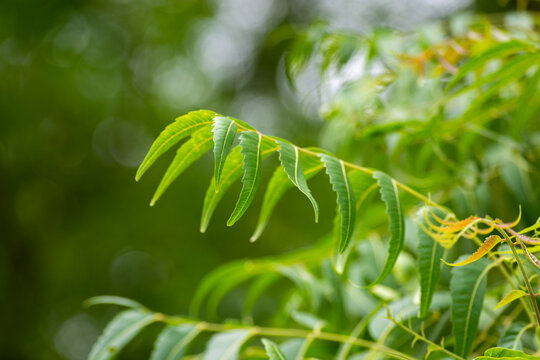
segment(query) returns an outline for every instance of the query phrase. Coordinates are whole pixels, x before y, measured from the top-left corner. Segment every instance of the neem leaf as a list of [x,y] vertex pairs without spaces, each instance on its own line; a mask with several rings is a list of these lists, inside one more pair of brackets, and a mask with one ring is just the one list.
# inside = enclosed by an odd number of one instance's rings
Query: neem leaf
[[523,345],[521,339],[522,336],[528,328],[529,328],[525,322],[518,321],[513,323],[508,327],[503,335],[500,339],[498,345],[500,347],[516,350],[523,350]]
[[151,360],[181,360],[186,349],[186,348],[201,331],[195,324],[184,324],[182,325],[169,325],[163,329],[155,343],[151,356]]
[[290,180],[301,192],[305,194],[312,204],[315,214],[315,222],[318,222],[319,209],[316,201],[312,195],[306,181],[300,159],[298,147],[282,141],[277,141],[280,146],[279,151],[279,157],[282,165]]
[[246,131],[241,133],[240,138],[240,146],[244,155],[244,174],[242,178],[242,188],[234,210],[227,222],[227,226],[231,226],[242,217],[252,201],[260,181],[262,166],[262,156],[261,152],[262,134],[251,131]]
[[[258,239],[266,227],[268,223],[270,216],[276,205],[286,191],[294,186],[290,179],[282,166],[278,166],[274,172],[267,186],[255,231],[250,239],[252,242]],[[304,176],[307,181],[318,173],[324,166],[318,157],[311,156],[301,153],[299,158],[304,171]]]
[[266,353],[269,357],[269,360],[287,360],[284,355],[279,348],[275,343],[263,337],[262,341],[264,345],[266,352]]
[[250,330],[233,330],[226,332],[217,334],[212,337],[209,342],[206,350],[204,354],[203,360],[234,360],[238,358],[238,354],[242,346],[253,334]]
[[113,359],[123,348],[128,343],[144,328],[156,320],[155,314],[145,311],[127,310],[118,314],[107,326],[102,334],[93,346],[88,358],[88,360],[100,360]]
[[461,266],[469,264],[476,261],[481,258],[485,255],[495,246],[502,240],[498,235],[490,235],[484,241],[480,248],[470,256],[462,261],[454,263],[448,263],[443,260],[447,265],[452,266]]
[[104,295],[102,296],[96,296],[85,300],[84,305],[86,307],[103,304],[107,304],[123,306],[134,309],[146,309],[143,305],[131,299],[123,297],[117,296]]
[[[472,345],[476,335],[480,314],[482,309],[486,284],[487,265],[490,261],[482,259],[463,267],[452,267],[450,286],[452,304],[451,307],[451,319],[453,326],[452,330],[455,341],[454,353],[466,359],[471,351]],[[461,256],[462,260],[467,256]]]
[[191,139],[186,142],[179,148],[175,157],[168,168],[159,185],[151,201],[150,205],[153,206],[155,203],[176,178],[195,161],[199,159],[203,155],[212,148],[213,142],[213,138],[211,130],[211,126],[208,125],[193,133]]
[[[203,208],[201,219],[200,231],[204,233],[207,228],[214,211],[220,201],[228,188],[238,180],[242,176],[243,155],[240,146],[235,147],[227,158],[223,167],[219,191],[216,191],[215,183],[215,179],[212,178],[204,199]],[[263,160],[278,149],[278,145],[271,141],[263,138],[262,147],[262,158]]]
[[[429,228],[425,216],[428,216],[430,221],[433,221],[431,214],[425,215],[428,211],[425,206],[420,212],[419,221],[423,226],[418,225],[417,229],[418,243],[418,264],[420,280],[420,302],[419,317],[424,318],[427,316],[433,297],[440,274],[441,262],[441,257],[443,256],[444,248],[428,234],[423,230]],[[441,212],[438,215],[443,216],[442,211],[435,209],[436,212]]]
[[500,347],[494,347],[496,348],[491,348],[485,351],[484,356],[480,356],[475,358],[475,360],[490,360],[494,359],[515,360],[520,360],[537,359],[539,357],[526,354],[521,351],[508,349]]
[[495,309],[497,309],[503,306],[508,304],[513,301],[517,299],[527,295],[528,294],[521,290],[512,290],[503,297],[496,306]]
[[369,285],[371,287],[383,281],[393,268],[403,247],[405,230],[404,219],[399,198],[398,189],[395,180],[386,174],[381,172],[376,171],[373,176],[378,182],[381,194],[381,198],[386,205],[386,211],[388,215],[390,224],[390,238],[389,242],[388,255],[381,273],[375,281]]
[[322,160],[326,168],[326,172],[329,176],[333,189],[337,195],[337,201],[341,215],[341,236],[338,248],[339,253],[343,253],[347,247],[351,239],[356,218],[356,209],[353,191],[347,177],[345,167],[343,161],[326,154],[320,154]]
[[219,189],[219,183],[224,164],[233,144],[236,134],[236,123],[227,117],[216,117],[214,120],[213,132],[214,134],[213,138],[214,144],[214,176],[217,192]]
[[200,110],[191,112],[176,119],[176,121],[167,126],[153,143],[149,151],[137,171],[135,179],[138,181],[142,176],[155,161],[159,157],[182,139],[188,136],[203,126],[208,125],[212,123],[212,119],[216,114],[215,112],[206,110]]

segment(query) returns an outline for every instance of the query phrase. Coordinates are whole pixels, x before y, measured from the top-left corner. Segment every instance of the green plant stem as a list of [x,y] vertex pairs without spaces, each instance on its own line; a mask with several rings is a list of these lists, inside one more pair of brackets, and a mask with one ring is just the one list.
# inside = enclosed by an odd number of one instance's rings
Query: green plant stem
[[[432,206],[444,211],[447,212],[447,209],[443,206],[429,199],[425,196],[416,191],[405,184],[401,183],[394,179],[397,187],[401,189],[422,201],[431,205]],[[374,170],[341,160],[346,167],[360,171],[370,175],[372,175],[376,172]],[[258,131],[247,128],[238,123],[236,123],[237,128],[241,131],[253,131],[259,134],[264,138],[270,141],[275,142],[275,141],[272,137],[259,133]],[[305,148],[294,145],[298,150],[309,155],[318,157],[320,155],[318,153]]]
[[523,279],[528,291],[528,295],[530,298],[536,317],[537,324],[536,326],[540,329],[540,312],[536,301],[535,294],[533,290],[520,258],[519,257],[512,241],[504,230],[498,227],[497,229],[503,236],[510,247],[519,267],[523,277]]
[[430,340],[421,334],[420,334],[408,327],[402,324],[388,314],[388,318],[397,326],[414,336],[415,338],[419,339],[440,351],[456,359],[461,360],[465,360],[465,359],[458,355],[448,350],[434,342]]
[[230,324],[226,324],[203,322],[188,318],[172,316],[168,316],[163,314],[156,314],[156,320],[172,324],[194,323],[201,331],[222,332],[238,329],[244,329],[250,331],[255,336],[293,337],[300,338],[309,338],[341,343],[351,344],[380,351],[398,359],[411,360],[416,360],[411,356],[374,342],[362,339],[356,339],[346,335],[317,331],[312,331],[300,329],[265,327]]

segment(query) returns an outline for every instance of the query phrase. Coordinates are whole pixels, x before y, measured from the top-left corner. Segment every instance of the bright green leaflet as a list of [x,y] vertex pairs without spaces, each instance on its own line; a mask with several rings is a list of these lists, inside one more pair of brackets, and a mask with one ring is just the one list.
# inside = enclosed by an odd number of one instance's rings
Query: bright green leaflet
[[216,191],[219,191],[221,173],[227,157],[232,147],[236,134],[236,126],[235,122],[228,118],[224,117],[216,117],[214,120],[213,132],[214,134],[213,138],[214,144],[214,178],[216,186]]
[[240,145],[242,153],[244,156],[244,174],[242,178],[242,188],[237,202],[232,214],[227,222],[227,226],[231,226],[241,218],[251,203],[253,199],[259,184],[262,170],[262,152],[261,154],[262,135],[258,133],[250,131],[241,132],[240,139]]
[[531,44],[516,40],[512,40],[510,41],[501,43],[492,47],[480,54],[470,59],[462,66],[460,68],[458,72],[447,85],[447,90],[451,89],[469,73],[480,68],[490,60],[504,56],[521,51],[525,51],[533,49],[535,47]]
[[243,344],[253,335],[251,331],[247,330],[233,330],[231,331],[217,334],[212,337],[209,342],[206,350],[204,354],[203,360],[233,360],[238,359],[238,354]]
[[[441,261],[444,252],[444,248],[436,241],[427,234],[424,229],[430,229],[424,217],[424,211],[431,222],[435,222],[427,207],[424,207],[419,214],[419,224],[417,229],[418,245],[417,249],[418,253],[418,266],[420,278],[420,288],[421,290],[419,316],[421,318],[425,318],[428,314],[438,280],[440,275]],[[444,217],[443,212],[437,209],[431,209],[440,217]]]
[[191,139],[186,142],[179,148],[175,157],[168,168],[159,185],[151,201],[150,205],[153,206],[175,179],[194,162],[211,149],[213,145],[213,138],[211,130],[211,126],[207,125],[193,134]]
[[332,156],[325,154],[320,154],[322,160],[326,168],[326,172],[329,176],[333,189],[337,195],[337,202],[339,206],[342,221],[341,222],[341,235],[338,247],[339,253],[343,253],[347,247],[351,239],[354,227],[356,216],[356,210],[353,190],[347,177],[344,163]]
[[186,348],[201,331],[195,324],[185,324],[183,325],[169,325],[163,329],[155,343],[150,360],[181,360],[186,349]]
[[[204,233],[207,228],[214,211],[220,201],[228,188],[241,177],[242,173],[243,156],[241,152],[241,148],[237,145],[232,151],[225,162],[222,173],[220,188],[220,192],[216,192],[215,187],[215,181],[213,177],[206,192],[201,219],[200,231]],[[278,145],[266,139],[263,139],[262,146],[262,158],[263,160],[278,149]]]
[[379,283],[385,279],[391,271],[396,262],[403,247],[405,230],[404,219],[399,197],[398,190],[395,180],[386,174],[381,172],[376,171],[372,176],[377,180],[381,194],[381,198],[386,205],[386,211],[388,215],[390,224],[390,238],[389,242],[388,255],[382,271],[376,280],[368,286],[373,286]]
[[515,322],[508,327],[498,343],[498,346],[501,347],[516,350],[523,350],[523,345],[521,339],[524,332],[527,328],[526,329],[527,324],[523,322]]
[[149,312],[132,310],[127,310],[118,314],[107,326],[102,334],[93,346],[88,358],[88,360],[98,360],[113,359],[123,348],[128,343],[144,328],[156,320],[155,315]]
[[182,139],[190,135],[201,127],[212,123],[212,118],[217,115],[215,112],[207,110],[200,110],[191,112],[176,119],[176,121],[167,126],[153,143],[149,151],[137,171],[135,179],[138,181],[142,176],[155,161],[161,155],[172,147]]
[[275,343],[263,337],[262,341],[264,345],[267,354],[269,358],[269,360],[287,360],[284,355],[279,348]]
[[[263,202],[255,230],[250,240],[254,241],[258,239],[266,227],[273,210],[283,195],[288,189],[292,188],[293,184],[282,166],[278,166],[274,172],[268,184],[264,197]],[[304,176],[307,181],[318,173],[324,166],[320,161],[318,157],[309,156],[301,153],[299,159],[304,171]]]
[[103,295],[105,296],[96,296],[88,299],[84,302],[84,306],[87,307],[103,304],[108,304],[122,306],[130,308],[135,309],[145,310],[146,308],[141,304],[131,299],[123,297],[115,296]]
[[310,201],[313,207],[315,215],[315,222],[318,222],[319,210],[318,205],[311,192],[307,184],[303,169],[300,160],[299,151],[297,147],[286,142],[278,141],[279,146],[279,157],[282,165],[290,180]]
[[[472,345],[476,335],[480,314],[482,309],[486,284],[487,265],[490,261],[486,259],[481,259],[465,266],[452,268],[450,286],[452,304],[451,309],[451,319],[453,326],[452,330],[455,342],[455,347],[454,352],[458,355],[467,358],[471,351]],[[459,261],[466,259],[469,255],[462,255],[459,259]]]
[[485,351],[484,356],[480,356],[475,358],[475,360],[490,360],[495,359],[514,360],[512,359],[519,360],[538,359],[538,356],[533,356],[526,354],[521,351],[508,349],[500,347],[492,348]]

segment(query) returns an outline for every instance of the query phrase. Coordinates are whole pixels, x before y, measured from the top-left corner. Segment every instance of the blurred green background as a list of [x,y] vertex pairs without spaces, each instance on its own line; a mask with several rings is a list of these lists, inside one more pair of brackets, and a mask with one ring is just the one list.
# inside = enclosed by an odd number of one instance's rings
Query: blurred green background
[[[91,345],[115,309],[86,311],[82,306],[84,299],[104,293],[131,297],[153,309],[169,313],[185,313],[195,286],[214,267],[233,259],[281,253],[310,244],[331,228],[331,214],[321,214],[322,222],[313,226],[308,204],[298,193],[288,195],[299,199],[280,205],[264,237],[253,245],[248,242],[258,212],[249,212],[237,226],[228,229],[224,224],[237,196],[238,186],[232,190],[220,206],[206,235],[197,232],[203,197],[212,173],[212,161],[207,157],[184,174],[153,209],[147,205],[168,161],[160,161],[139,184],[134,181],[135,169],[159,131],[174,118],[190,110],[206,108],[245,120],[266,133],[286,137],[303,146],[316,144],[320,125],[315,85],[307,79],[294,90],[286,80],[282,58],[287,45],[279,39],[292,27],[323,19],[331,26],[367,30],[377,24],[405,29],[461,11],[499,11],[517,7],[514,2],[476,1],[360,1],[226,0],[205,1],[177,0],[116,1],[4,0],[0,3],[0,320],[0,359],[84,359]],[[333,209],[334,196],[326,183],[315,183],[322,209]],[[280,236],[286,230],[290,235],[286,244]],[[252,206],[260,204],[260,195]]]

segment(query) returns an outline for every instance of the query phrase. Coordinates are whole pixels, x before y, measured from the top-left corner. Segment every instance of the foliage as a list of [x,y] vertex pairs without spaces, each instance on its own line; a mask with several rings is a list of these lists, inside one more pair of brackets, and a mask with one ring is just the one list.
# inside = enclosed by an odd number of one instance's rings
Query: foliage
[[[253,241],[260,237],[277,202],[294,186],[308,198],[318,219],[319,205],[306,182],[324,168],[338,204],[332,233],[310,248],[283,255],[233,262],[218,268],[203,281],[193,299],[192,317],[163,315],[139,307],[120,313],[108,326],[90,354],[90,359],[110,359],[143,327],[155,321],[167,324],[155,345],[153,360],[181,357],[184,353],[200,354],[203,359],[259,359],[345,358],[456,359],[534,358],[539,342],[540,314],[536,297],[540,261],[533,255],[540,243],[538,215],[537,194],[532,184],[538,183],[540,84],[540,45],[534,28],[495,25],[494,19],[481,18],[451,19],[446,33],[441,26],[406,34],[379,30],[368,36],[330,29],[318,23],[294,38],[286,61],[291,82],[311,65],[318,69],[322,93],[327,90],[324,78],[347,77],[328,99],[321,99],[325,126],[322,143],[333,151],[300,147],[286,140],[266,135],[242,121],[207,110],[194,111],[180,117],[159,135],[139,169],[137,180],[163,152],[184,137],[191,137],[179,147],[152,200],[153,205],[175,178],[199,157],[214,148],[214,172],[204,200],[201,228],[203,233],[224,193],[242,176],[240,194],[227,225],[232,226],[249,210],[263,177],[263,161],[278,151],[280,163],[268,183]],[[245,289],[244,308],[239,320],[218,323],[220,303],[237,289]],[[272,315],[259,316],[254,308],[266,297],[276,302]],[[501,208],[505,216],[520,209],[516,221],[504,222],[495,216]],[[346,68],[361,68],[360,75],[350,77]],[[202,332],[215,332],[211,338],[198,340]],[[521,229],[521,203],[524,219],[530,226]],[[483,211],[493,201],[493,214]],[[377,188],[381,201],[372,201]],[[112,303],[132,306],[127,300]],[[471,256],[471,243],[479,247]],[[496,347],[500,342],[509,348]]]

